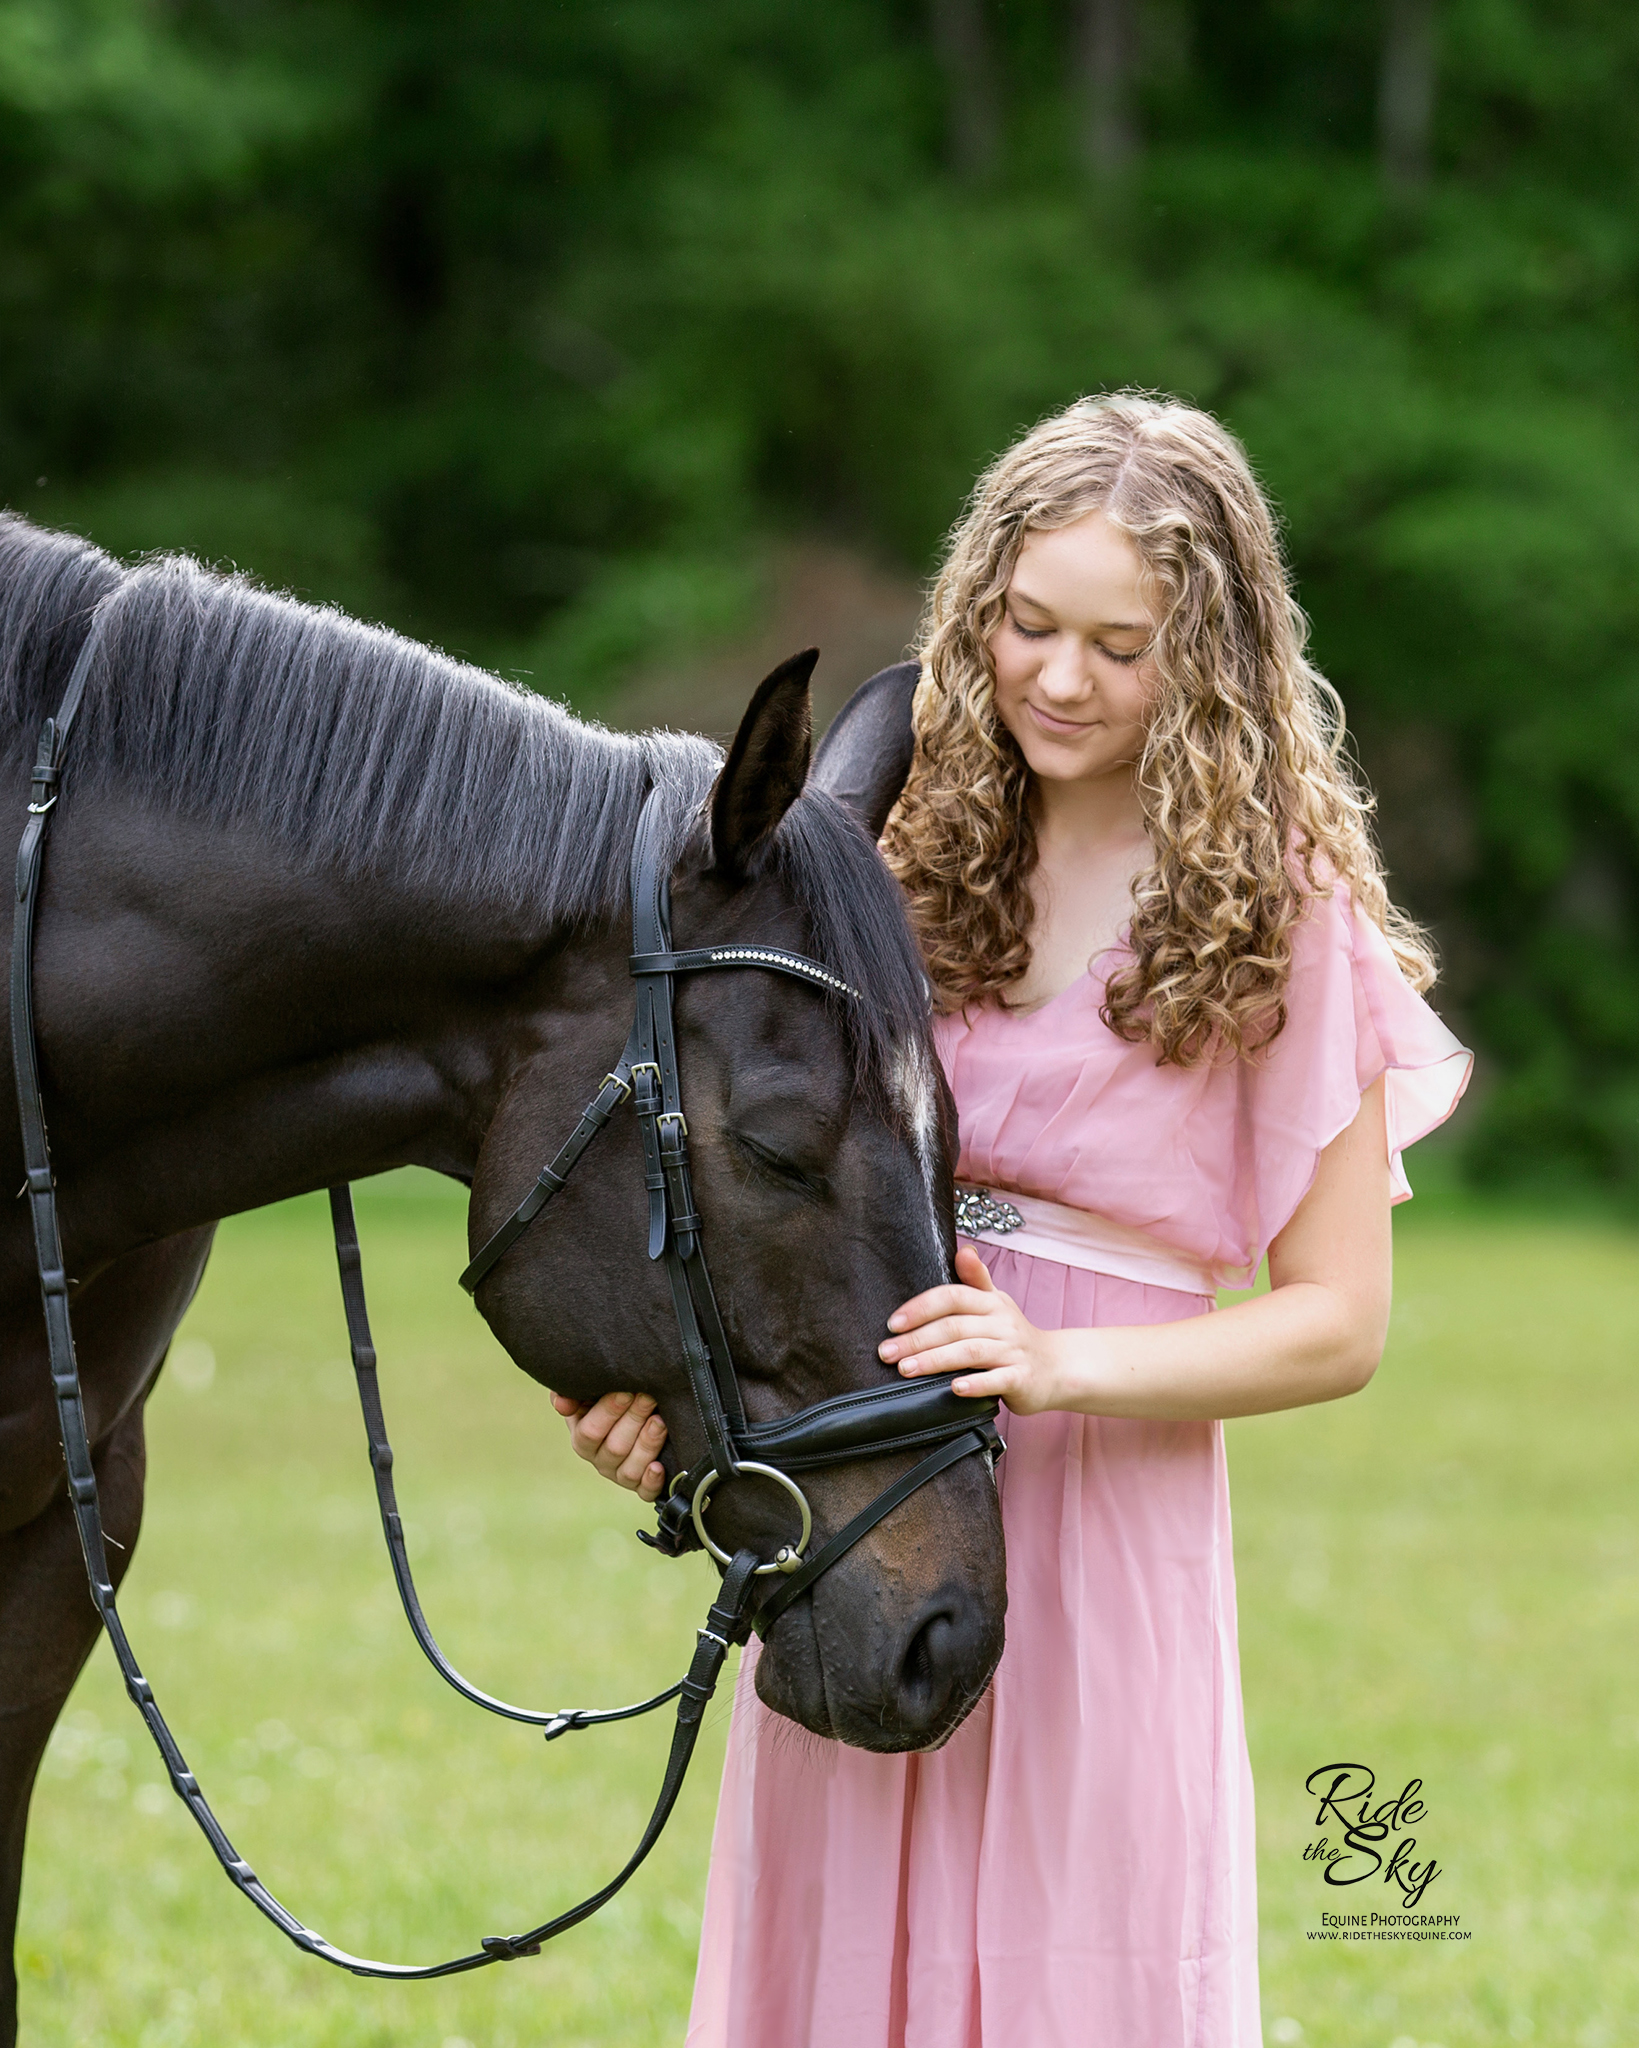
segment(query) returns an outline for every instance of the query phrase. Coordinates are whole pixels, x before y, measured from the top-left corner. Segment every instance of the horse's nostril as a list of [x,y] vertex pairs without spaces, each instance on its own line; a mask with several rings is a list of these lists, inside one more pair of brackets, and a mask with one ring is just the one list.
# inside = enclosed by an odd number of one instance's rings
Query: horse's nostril
[[956,1672],[959,1631],[951,1614],[942,1609],[929,1616],[911,1635],[899,1665],[898,1704],[901,1724],[908,1730],[930,1727],[945,1713]]

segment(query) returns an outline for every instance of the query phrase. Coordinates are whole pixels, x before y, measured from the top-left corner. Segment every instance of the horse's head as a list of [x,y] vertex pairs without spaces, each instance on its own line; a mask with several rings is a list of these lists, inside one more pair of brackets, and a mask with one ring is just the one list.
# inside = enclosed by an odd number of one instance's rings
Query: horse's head
[[[778,671],[757,691],[703,817],[685,839],[671,885],[674,946],[771,945],[811,954],[860,992],[843,998],[757,968],[682,976],[676,983],[677,1055],[702,1244],[752,1426],[833,1396],[895,1382],[875,1351],[895,1306],[951,1276],[953,1109],[931,1046],[923,981],[896,887],[860,822],[822,789],[804,787],[810,758],[809,657]],[[925,1747],[945,1739],[984,1689],[1001,1651],[1006,1588],[995,1488],[985,1458],[969,1455],[909,1496],[770,1626],[756,1684],[765,1702],[816,1733],[882,1752]],[[694,1464],[707,1445],[686,1374],[666,1266],[646,1256],[650,1220],[639,1131],[629,1108],[618,1112],[561,1191],[479,1287],[478,1305],[513,1358],[540,1381],[584,1401],[616,1388],[653,1393],[668,1427],[668,1478]],[[632,1015],[631,926],[623,921],[557,964],[537,1049],[522,1062],[485,1142],[473,1186],[472,1241],[478,1245],[520,1199],[620,1050]],[[797,1535],[792,1502],[770,1482],[743,1475],[715,1491],[709,1528],[725,1549],[751,1544],[766,1558]],[[814,1518],[811,1552],[917,1461],[914,1449],[801,1473]]]

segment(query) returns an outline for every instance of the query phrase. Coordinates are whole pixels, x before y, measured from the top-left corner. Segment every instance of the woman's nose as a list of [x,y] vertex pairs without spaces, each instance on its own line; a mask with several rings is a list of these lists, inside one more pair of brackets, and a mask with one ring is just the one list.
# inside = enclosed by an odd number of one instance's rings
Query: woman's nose
[[1090,672],[1085,649],[1069,635],[1058,635],[1047,652],[1039,672],[1039,684],[1045,694],[1056,702],[1073,703],[1089,694]]

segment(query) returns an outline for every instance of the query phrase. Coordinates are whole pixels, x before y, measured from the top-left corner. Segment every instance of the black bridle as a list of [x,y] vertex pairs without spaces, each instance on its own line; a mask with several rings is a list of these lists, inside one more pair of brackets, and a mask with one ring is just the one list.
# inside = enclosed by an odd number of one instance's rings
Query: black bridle
[[[716,1489],[741,1474],[772,1482],[788,1492],[802,1517],[800,1538],[757,1566],[755,1576],[781,1575],[784,1581],[758,1608],[754,1623],[763,1634],[793,1601],[908,1495],[964,1455],[998,1452],[997,1404],[955,1396],[947,1379],[900,1381],[837,1396],[770,1423],[748,1425],[731,1350],[715,1298],[696,1211],[678,1065],[674,1005],[675,977],[715,969],[761,969],[801,980],[829,997],[858,1000],[858,994],[823,965],[781,947],[740,943],[673,950],[668,881],[660,853],[658,799],[652,791],[639,818],[630,862],[634,948],[629,965],[637,986],[634,1020],[624,1050],[564,1144],[517,1208],[476,1253],[460,1281],[472,1293],[567,1181],[569,1173],[621,1104],[630,1099],[641,1129],[648,1196],[648,1257],[665,1263],[691,1390],[707,1444],[696,1464],[675,1476],[657,1510],[659,1534],[644,1539],[670,1556],[704,1545],[721,1567],[730,1560],[706,1528],[705,1510]],[[811,1556],[805,1556],[812,1515],[791,1473],[913,1448],[927,1455]]]
[[[673,995],[676,975],[718,968],[760,968],[793,976],[834,997],[856,995],[819,963],[780,948],[740,945],[673,951],[654,792],[642,811],[631,856],[636,1016],[624,1051],[565,1143],[512,1215],[478,1252],[461,1279],[471,1293],[545,1206],[620,1103],[630,1100],[640,1120],[649,1203],[648,1256],[665,1261],[689,1380],[708,1446],[693,1468],[677,1475],[658,1509],[659,1534],[643,1539],[670,1556],[703,1544],[723,1573],[686,1675],[668,1690],[627,1708],[542,1711],[511,1706],[474,1687],[447,1661],[428,1627],[414,1586],[396,1500],[350,1192],[345,1185],[330,1190],[332,1219],[352,1355],[384,1534],[404,1609],[416,1639],[440,1675],[469,1701],[506,1718],[542,1727],[546,1738],[645,1713],[677,1699],[676,1721],[660,1790],[642,1837],[622,1871],[587,1899],[522,1935],[485,1937],[476,1951],[428,1966],[356,1958],[305,1926],[269,1892],[231,1843],[186,1763],[133,1653],[115,1602],[72,1330],[33,1022],[33,940],[45,841],[60,789],[63,753],[81,701],[97,637],[93,623],[57,713],[42,728],[18,857],[11,973],[11,1037],[26,1174],[50,1364],[72,1504],[90,1588],[129,1694],[149,1729],[170,1778],[232,1882],[299,1948],[360,1977],[431,1979],[526,1955],[594,1913],[620,1890],[645,1859],[671,1815],[729,1644],[766,1630],[817,1578],[914,1491],[965,1456],[1000,1452],[995,1403],[960,1399],[945,1381],[902,1382],[835,1397],[769,1423],[749,1426],[701,1243],[677,1064]],[[799,1507],[802,1534],[765,1561],[749,1548],[729,1556],[708,1534],[704,1516],[715,1489],[749,1475],[779,1484]],[[915,1448],[925,1455],[810,1556],[811,1514],[791,1473]],[[782,1580],[752,1613],[749,1598],[757,1576]]]

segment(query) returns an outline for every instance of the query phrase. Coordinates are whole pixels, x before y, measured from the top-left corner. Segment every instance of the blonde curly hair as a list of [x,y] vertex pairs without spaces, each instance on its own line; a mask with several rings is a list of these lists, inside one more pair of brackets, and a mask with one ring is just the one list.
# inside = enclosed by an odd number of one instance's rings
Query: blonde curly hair
[[1031,961],[1031,874],[1037,860],[1032,773],[996,710],[990,649],[1020,548],[1029,533],[1065,527],[1097,509],[1134,544],[1155,632],[1150,654],[1157,685],[1135,780],[1156,857],[1134,881],[1128,957],[1108,979],[1102,1017],[1121,1038],[1152,1043],[1161,1062],[1185,1066],[1266,1046],[1284,1027],[1292,932],[1310,897],[1343,881],[1362,911],[1384,931],[1407,981],[1422,991],[1436,971],[1428,937],[1389,901],[1369,822],[1373,804],[1343,755],[1344,714],[1335,690],[1305,659],[1306,622],[1292,595],[1273,517],[1239,443],[1209,415],[1176,401],[1123,391],[1081,401],[1041,423],[983,473],[952,538],[918,635],[923,677],[914,698],[915,754],[908,783],[885,828],[881,847],[904,888],[941,1008],[1003,999]]

